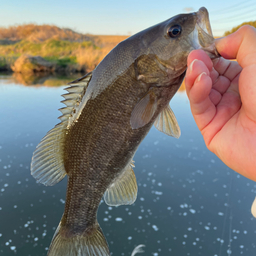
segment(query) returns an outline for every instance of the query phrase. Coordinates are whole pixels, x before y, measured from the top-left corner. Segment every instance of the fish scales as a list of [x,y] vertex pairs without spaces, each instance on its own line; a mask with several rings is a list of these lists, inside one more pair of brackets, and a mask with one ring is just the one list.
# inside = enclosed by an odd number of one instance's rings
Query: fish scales
[[68,182],[65,209],[60,223],[55,233],[48,252],[48,256],[110,256],[107,242],[97,221],[97,211],[103,195],[106,203],[112,205],[132,204],[136,200],[137,194],[137,184],[133,169],[133,157],[139,145],[154,124],[157,129],[168,135],[178,138],[181,133],[175,117],[169,106],[169,102],[180,86],[185,75],[187,56],[191,50],[201,48],[212,58],[218,57],[208,18],[208,11],[202,7],[198,12],[189,14],[181,14],[147,29],[133,36],[122,42],[107,55],[94,71],[71,83],[71,87],[67,88],[68,94],[64,95],[66,107],[60,110],[64,114],[60,118],[61,122],[48,132],[39,144],[33,155],[31,167],[31,173],[38,181],[46,185],[54,185],[68,174]]

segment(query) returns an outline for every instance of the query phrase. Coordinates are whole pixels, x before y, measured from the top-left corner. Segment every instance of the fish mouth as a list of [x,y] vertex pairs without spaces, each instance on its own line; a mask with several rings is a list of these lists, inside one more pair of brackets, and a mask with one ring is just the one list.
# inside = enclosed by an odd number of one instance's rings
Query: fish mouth
[[200,49],[204,50],[211,59],[217,58],[221,56],[220,55],[217,50],[215,46],[215,40],[213,36],[212,31],[210,24],[209,18],[209,14],[206,8],[202,7],[195,13],[196,17],[196,21],[195,28],[193,32],[193,38],[195,49]]

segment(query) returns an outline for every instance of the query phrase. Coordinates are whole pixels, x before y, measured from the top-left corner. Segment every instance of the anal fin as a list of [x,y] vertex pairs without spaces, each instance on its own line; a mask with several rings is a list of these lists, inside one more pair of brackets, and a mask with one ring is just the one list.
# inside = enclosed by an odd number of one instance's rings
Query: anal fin
[[129,205],[135,202],[135,201],[137,197],[137,193],[138,189],[135,175],[133,170],[131,166],[133,165],[133,160],[118,177],[109,187],[106,191],[104,195],[104,199],[106,203],[107,204],[112,206],[125,205]]

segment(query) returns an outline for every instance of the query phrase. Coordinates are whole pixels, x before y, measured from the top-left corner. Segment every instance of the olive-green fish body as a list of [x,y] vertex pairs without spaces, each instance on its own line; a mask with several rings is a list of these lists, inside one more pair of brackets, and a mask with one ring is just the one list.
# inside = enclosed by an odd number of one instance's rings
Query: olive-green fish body
[[212,57],[216,56],[216,52],[206,9],[202,8],[196,13],[179,15],[145,30],[133,36],[122,42],[109,53],[93,72],[71,83],[71,87],[67,88],[68,94],[63,95],[66,107],[59,110],[64,114],[60,118],[61,122],[57,125],[42,139],[33,155],[31,170],[33,176],[40,182],[46,185],[54,185],[68,174],[68,185],[65,210],[60,223],[53,238],[48,255],[53,256],[76,256],[109,255],[108,246],[97,220],[97,212],[102,196],[107,204],[112,205],[132,204],[136,200],[137,194],[137,184],[133,169],[133,157],[139,145],[154,123],[158,130],[177,138],[181,135],[175,116],[169,106],[169,102],[180,86],[185,75],[187,55],[194,49],[203,48]]

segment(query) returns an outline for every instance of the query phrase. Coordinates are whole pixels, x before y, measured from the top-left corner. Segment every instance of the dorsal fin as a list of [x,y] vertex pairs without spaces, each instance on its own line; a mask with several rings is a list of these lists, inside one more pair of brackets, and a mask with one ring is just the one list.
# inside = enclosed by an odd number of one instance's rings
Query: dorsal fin
[[62,96],[66,99],[62,101],[66,106],[66,107],[59,109],[63,115],[58,118],[62,121],[48,132],[38,145],[36,149],[33,154],[31,165],[31,173],[34,178],[39,182],[47,186],[51,186],[57,183],[65,177],[66,173],[63,160],[64,156],[64,148],[65,140],[68,128],[72,119],[71,119],[75,113],[85,93],[90,80],[92,75],[93,74],[89,73],[87,75],[71,83],[70,82],[71,86],[65,89],[70,92]]
[[62,101],[66,106],[66,107],[59,109],[62,113],[63,115],[58,118],[61,120],[68,120],[67,127],[71,126],[70,125],[74,120],[74,116],[78,109],[80,102],[81,102],[84,95],[88,86],[90,80],[92,76],[92,71],[81,78],[78,79],[70,83],[69,82],[70,87],[65,88],[65,90],[69,93],[61,95],[66,99]]

